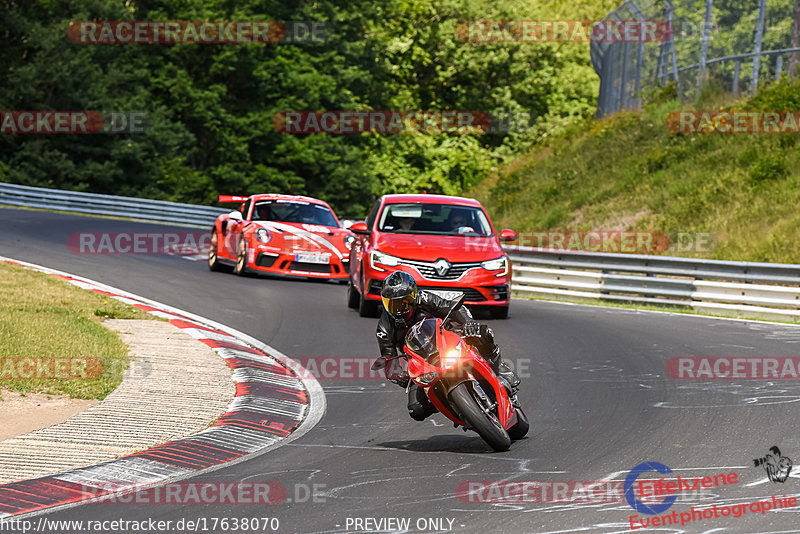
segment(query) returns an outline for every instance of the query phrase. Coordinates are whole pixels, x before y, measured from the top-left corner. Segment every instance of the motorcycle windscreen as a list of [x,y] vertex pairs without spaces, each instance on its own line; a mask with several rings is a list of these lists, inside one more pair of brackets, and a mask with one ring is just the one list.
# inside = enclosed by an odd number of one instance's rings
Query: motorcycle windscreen
[[405,343],[408,348],[417,354],[427,359],[429,357],[438,353],[436,342],[436,319],[426,319],[417,323],[410,328],[406,336]]

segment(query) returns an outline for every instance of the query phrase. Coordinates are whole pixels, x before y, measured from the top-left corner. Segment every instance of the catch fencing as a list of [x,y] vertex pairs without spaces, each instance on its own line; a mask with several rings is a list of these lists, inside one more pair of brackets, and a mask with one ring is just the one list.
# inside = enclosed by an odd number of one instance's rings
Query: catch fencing
[[[672,29],[667,38],[659,42],[627,41],[609,42],[593,41],[590,46],[591,59],[600,82],[596,117],[611,115],[625,109],[641,109],[643,93],[646,87],[662,87],[669,83],[675,83],[678,98],[686,99],[696,96],[708,81],[713,81],[737,97],[744,78],[747,82],[750,96],[754,95],[761,84],[778,78],[800,65],[800,29],[794,27],[800,24],[800,13],[793,12],[789,3],[776,0],[756,0],[749,4],[717,3],[706,0],[626,0],[608,14],[602,21],[666,21]],[[784,68],[784,58],[789,60],[788,69]]]

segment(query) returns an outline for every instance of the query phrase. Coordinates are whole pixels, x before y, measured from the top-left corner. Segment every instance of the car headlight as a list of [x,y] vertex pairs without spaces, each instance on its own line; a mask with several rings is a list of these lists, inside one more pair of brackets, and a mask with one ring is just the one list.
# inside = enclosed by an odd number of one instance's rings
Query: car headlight
[[396,266],[400,264],[400,259],[395,257],[376,250],[373,250],[370,255],[371,264],[374,269],[379,270],[383,270],[375,264],[380,264],[388,266]]
[[501,276],[507,273],[507,259],[504,255],[503,257],[496,259],[492,260],[488,260],[481,263],[481,267],[489,271],[493,271],[502,270],[503,272],[496,275]]
[[351,235],[348,235],[344,237],[344,243],[347,249],[351,250],[353,243],[355,240],[355,236]]
[[271,238],[271,233],[266,229],[262,227],[255,230],[255,235],[259,242],[264,243],[268,243]]

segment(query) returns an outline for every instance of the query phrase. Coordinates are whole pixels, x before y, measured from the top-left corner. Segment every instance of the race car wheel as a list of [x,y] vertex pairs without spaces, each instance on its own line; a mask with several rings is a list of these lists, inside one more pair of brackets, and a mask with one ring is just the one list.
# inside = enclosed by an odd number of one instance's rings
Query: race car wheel
[[362,290],[359,294],[358,310],[361,317],[378,317],[378,302],[367,300],[364,295],[364,290],[366,290],[366,285],[362,283]]
[[490,317],[494,319],[507,319],[509,311],[509,306],[505,306],[503,307],[499,307],[491,308],[490,313]]
[[245,240],[243,236],[240,237],[237,249],[237,259],[236,264],[233,270],[234,274],[241,276],[244,276],[248,274],[247,261],[247,245]]
[[359,293],[355,289],[352,284],[352,283],[349,279],[347,283],[348,284],[347,293],[347,304],[348,308],[355,309],[359,309]]
[[223,264],[219,261],[218,254],[218,238],[216,229],[212,229],[210,247],[208,257],[208,266],[210,270],[218,272],[223,271],[230,271],[230,267]]

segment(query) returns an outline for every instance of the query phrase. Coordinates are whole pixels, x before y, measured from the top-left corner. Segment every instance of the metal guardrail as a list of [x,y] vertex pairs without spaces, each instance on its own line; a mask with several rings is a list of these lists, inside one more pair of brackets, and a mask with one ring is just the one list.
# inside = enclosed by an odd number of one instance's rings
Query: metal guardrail
[[513,272],[512,291],[522,294],[668,305],[687,306],[700,310],[718,312],[745,312],[749,314],[787,318],[800,318],[800,265],[726,261],[630,254],[616,254],[546,249],[531,247],[507,246]]
[[61,210],[95,215],[125,217],[138,220],[207,229],[211,227],[219,214],[230,211],[222,208],[185,204],[163,201],[109,195],[69,191],[0,183],[0,204],[38,208]]

